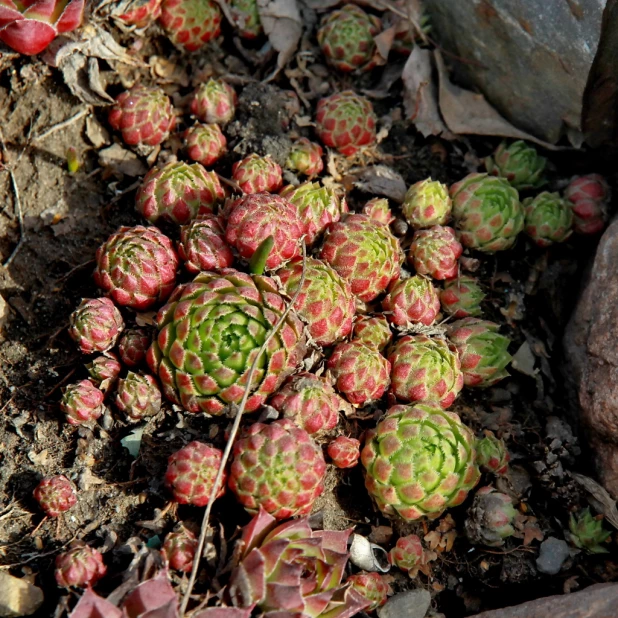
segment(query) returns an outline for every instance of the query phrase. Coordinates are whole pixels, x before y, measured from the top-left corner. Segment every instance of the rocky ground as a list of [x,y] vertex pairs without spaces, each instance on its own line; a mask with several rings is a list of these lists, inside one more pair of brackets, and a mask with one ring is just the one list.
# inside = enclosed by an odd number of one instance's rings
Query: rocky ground
[[[180,520],[198,531],[203,510],[193,507],[170,507],[162,480],[168,456],[191,439],[203,438],[223,449],[230,419],[188,414],[165,403],[163,412],[146,423],[137,459],[120,442],[133,430],[112,408],[94,429],[67,426],[57,406],[64,385],[86,377],[83,360],[67,333],[68,317],[82,299],[99,295],[92,279],[94,251],[118,226],[142,222],[133,205],[137,182],[158,156],[160,162],[180,154],[180,139],[175,135],[150,159],[128,150],[108,125],[106,107],[87,105],[71,94],[61,73],[41,60],[8,53],[0,57],[0,263],[0,316],[3,320],[0,367],[0,570],[33,581],[45,591],[45,601],[35,616],[59,616],[75,599],[56,588],[52,567],[56,555],[75,539],[85,540],[103,551],[109,574],[96,590],[104,594],[118,587],[133,557],[145,543],[154,546]],[[325,492],[314,509],[328,529],[352,527],[388,549],[398,536],[416,532],[437,555],[429,570],[412,580],[394,569],[389,576],[393,591],[421,588],[431,593],[430,615],[455,618],[616,580],[618,565],[611,500],[599,501],[591,452],[581,436],[565,377],[562,337],[598,239],[574,236],[565,243],[543,251],[522,237],[514,249],[494,255],[467,255],[480,260],[476,274],[489,292],[483,306],[487,318],[500,323],[516,357],[510,378],[487,390],[464,391],[452,408],[479,435],[488,428],[504,439],[511,455],[510,476],[497,482],[498,488],[514,496],[520,516],[517,534],[497,549],[471,545],[463,532],[469,501],[435,521],[410,524],[387,520],[374,508],[364,488],[361,469],[342,471],[329,466]],[[351,77],[329,72],[311,35],[286,69],[266,84],[260,81],[274,70],[274,54],[257,46],[239,47],[228,29],[222,42],[195,56],[180,53],[155,25],[143,36],[124,34],[108,20],[100,22],[126,50],[129,59],[100,61],[100,82],[112,97],[136,82],[161,85],[185,112],[193,87],[212,74],[226,77],[239,93],[238,117],[228,130],[228,154],[215,169],[229,179],[232,162],[254,150],[284,160],[292,136],[313,136],[311,122],[318,97],[349,87],[371,94],[382,129],[378,154],[352,167],[328,168],[328,178],[346,188],[351,208],[357,210],[376,192],[356,187],[355,180],[376,162],[399,174],[407,187],[426,176],[450,184],[481,167],[481,160],[499,144],[498,138],[446,139],[422,136],[405,118],[400,80],[384,86],[378,72]],[[588,506],[592,494],[611,534],[607,554],[589,555],[568,544],[568,516]],[[58,520],[44,519],[31,494],[41,477],[59,472],[73,479],[79,491],[79,505]],[[227,558],[238,527],[249,519],[229,493],[214,505],[212,521],[216,533],[209,565],[214,568]],[[549,155],[549,187],[562,189],[573,173],[608,172],[605,161],[577,151]],[[358,438],[387,409],[386,401],[343,420],[338,432]],[[217,591],[225,579],[199,579],[195,592]],[[67,172],[67,148],[74,147],[82,165],[76,173]],[[301,91],[300,108],[290,103],[289,90]],[[187,579],[173,576],[181,591]],[[592,298],[608,298],[597,288]]]

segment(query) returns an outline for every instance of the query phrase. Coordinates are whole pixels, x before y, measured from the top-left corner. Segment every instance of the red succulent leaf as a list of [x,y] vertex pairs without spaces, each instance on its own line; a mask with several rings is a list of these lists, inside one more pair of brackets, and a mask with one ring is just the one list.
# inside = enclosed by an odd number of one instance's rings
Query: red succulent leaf
[[127,597],[123,603],[123,618],[178,618],[178,599],[169,581],[167,570],[162,570],[154,577],[138,585]]
[[56,30],[50,25],[46,23],[34,20],[27,20],[22,18],[9,24],[0,31],[0,40],[16,51],[26,55],[34,55],[39,53],[45,49],[56,36]]
[[120,610],[111,603],[93,592],[91,588],[87,588],[68,618],[122,618],[122,614]]
[[56,28],[59,33],[69,32],[81,25],[84,8],[84,0],[71,0],[67,5],[56,23]]
[[278,521],[271,515],[260,505],[258,512],[247,525],[243,527],[242,534],[240,542],[244,544],[244,550],[243,555],[247,555],[252,549],[262,544],[266,535],[270,533]]

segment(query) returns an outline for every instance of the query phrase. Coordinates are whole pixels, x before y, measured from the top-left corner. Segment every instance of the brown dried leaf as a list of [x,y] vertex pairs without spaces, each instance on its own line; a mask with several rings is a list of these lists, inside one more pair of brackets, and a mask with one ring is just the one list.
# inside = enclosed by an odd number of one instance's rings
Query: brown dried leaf
[[393,529],[389,526],[372,526],[372,530],[368,537],[371,542],[381,545],[389,543],[393,536]]
[[442,117],[450,130],[456,134],[464,134],[499,136],[525,140],[533,142],[549,150],[561,150],[564,149],[539,139],[532,135],[518,129],[501,116],[486,100],[483,95],[456,86],[450,81],[440,50],[433,50],[439,76],[439,106]]
[[301,37],[303,29],[301,15],[296,0],[257,0],[259,14],[265,32],[272,46],[279,54],[277,62],[278,68],[275,74],[286,65],[295,52]]
[[415,47],[409,57],[403,69],[402,78],[404,85],[404,105],[407,118],[411,120],[424,136],[448,133],[448,130],[440,115],[438,100],[438,92],[432,78],[431,51]]
[[104,167],[110,167],[115,173],[119,173],[127,176],[134,177],[141,176],[145,174],[148,168],[138,157],[135,153],[124,148],[118,144],[114,144],[111,146],[99,151],[99,164]]
[[544,534],[540,529],[537,523],[536,518],[528,517],[526,522],[523,528],[523,545],[528,546],[533,540],[537,540],[540,542],[542,542],[544,538]]
[[368,193],[378,195],[382,195],[392,199],[400,204],[405,196],[407,187],[403,177],[397,172],[391,168],[384,165],[377,165],[364,168],[356,174],[356,179],[353,183],[355,187],[359,188]]
[[616,502],[610,495],[601,485],[591,478],[575,472],[570,472],[572,478],[576,481],[587,491],[591,494],[593,500],[591,501],[594,507],[602,513],[605,517],[614,527],[618,529],[618,510],[616,506]]

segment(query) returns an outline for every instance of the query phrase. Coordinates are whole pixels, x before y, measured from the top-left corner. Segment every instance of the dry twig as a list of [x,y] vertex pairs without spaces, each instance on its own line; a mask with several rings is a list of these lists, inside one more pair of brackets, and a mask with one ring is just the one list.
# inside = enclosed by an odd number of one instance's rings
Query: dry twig
[[303,287],[306,273],[306,247],[304,240],[302,244],[303,254],[303,261],[301,278],[297,290],[277,322],[269,333],[257,354],[249,370],[243,397],[236,411],[234,420],[209,498],[202,521],[199,539],[192,570],[179,612],[180,618],[184,617],[197,576],[209,525],[210,514],[222,481],[224,470],[230,455],[240,424],[247,401],[251,391],[252,380],[259,361],[273,336],[277,333],[297,299]]
[[74,123],[81,118],[90,113],[90,108],[83,108],[75,114],[66,120],[53,125],[38,135],[33,137],[31,141],[34,142],[41,141],[50,135],[61,129],[65,128],[70,125]]

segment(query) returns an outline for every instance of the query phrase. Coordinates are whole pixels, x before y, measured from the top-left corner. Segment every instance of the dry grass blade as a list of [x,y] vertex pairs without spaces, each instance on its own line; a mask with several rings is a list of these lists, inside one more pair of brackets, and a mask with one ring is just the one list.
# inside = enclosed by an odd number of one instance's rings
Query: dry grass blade
[[224,470],[230,455],[240,424],[247,401],[251,391],[250,386],[259,360],[266,349],[270,341],[280,328],[294,304],[303,287],[306,273],[306,246],[304,240],[302,244],[303,256],[303,261],[301,277],[297,290],[277,322],[269,333],[257,354],[249,370],[246,387],[241,401],[236,411],[232,428],[230,432],[208,501],[201,525],[201,529],[194,561],[186,592],[185,592],[180,609],[180,618],[184,617],[196,579],[209,525],[210,514],[223,477]]

